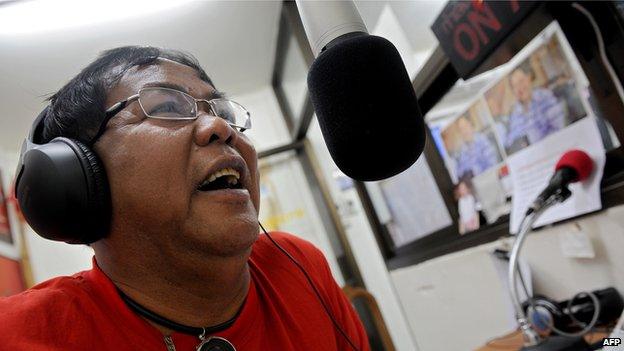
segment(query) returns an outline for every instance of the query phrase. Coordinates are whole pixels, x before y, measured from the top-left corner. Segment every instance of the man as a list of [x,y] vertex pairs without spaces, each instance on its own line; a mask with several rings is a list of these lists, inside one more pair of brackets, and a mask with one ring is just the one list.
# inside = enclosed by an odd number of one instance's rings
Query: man
[[531,76],[531,69],[526,62],[513,71],[510,77],[510,82],[513,93],[518,101],[515,104],[510,115],[510,119],[505,141],[505,146],[509,149],[516,149],[519,147],[512,147],[515,143],[522,142],[522,139],[526,138],[524,147],[539,141],[548,135],[564,127],[565,121],[565,110],[551,91],[547,89],[537,88],[533,88]]
[[483,133],[475,132],[472,123],[464,116],[460,116],[457,121],[457,126],[463,141],[460,148],[457,159],[456,174],[458,179],[466,177],[476,176],[500,161],[496,147]]
[[[92,244],[95,254],[92,270],[47,281],[19,295],[0,300],[0,330],[3,350],[227,350],[229,345],[242,350],[369,350],[366,335],[353,308],[333,279],[327,263],[320,251],[307,242],[285,233],[272,233],[275,243],[265,235],[258,235],[259,182],[256,151],[242,131],[240,117],[249,117],[242,107],[222,97],[195,59],[180,52],[147,47],[123,47],[107,51],[52,97],[43,134],[45,140],[63,136],[92,144],[106,171],[111,190],[112,216],[109,234]],[[318,292],[318,296],[304,274],[286,254],[303,266]],[[214,348],[197,346],[216,336]]]

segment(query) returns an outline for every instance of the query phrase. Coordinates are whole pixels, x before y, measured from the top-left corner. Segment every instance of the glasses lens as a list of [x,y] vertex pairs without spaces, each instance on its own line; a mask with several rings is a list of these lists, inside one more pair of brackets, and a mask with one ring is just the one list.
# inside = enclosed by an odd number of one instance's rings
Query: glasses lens
[[251,127],[250,113],[241,105],[233,101],[225,99],[215,99],[209,101],[215,115],[224,119],[230,124],[236,127],[246,129],[250,129]]
[[153,118],[169,119],[192,118],[196,118],[196,105],[194,99],[186,94],[172,89],[164,88],[144,88],[139,93],[139,101],[146,115]]

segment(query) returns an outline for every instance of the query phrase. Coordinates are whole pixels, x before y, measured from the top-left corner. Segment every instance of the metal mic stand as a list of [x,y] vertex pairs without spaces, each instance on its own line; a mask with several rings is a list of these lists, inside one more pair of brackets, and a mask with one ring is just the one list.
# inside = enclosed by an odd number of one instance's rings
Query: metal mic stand
[[557,203],[562,202],[568,198],[571,194],[568,188],[564,186],[558,190],[544,201],[534,203],[528,211],[521,223],[519,232],[514,243],[509,260],[508,282],[511,299],[515,310],[517,320],[524,337],[524,347],[520,350],[527,351],[582,351],[589,350],[589,346],[582,337],[551,336],[543,339],[532,327],[522,307],[516,290],[518,273],[518,260],[520,251],[524,242],[534,223],[548,208]]

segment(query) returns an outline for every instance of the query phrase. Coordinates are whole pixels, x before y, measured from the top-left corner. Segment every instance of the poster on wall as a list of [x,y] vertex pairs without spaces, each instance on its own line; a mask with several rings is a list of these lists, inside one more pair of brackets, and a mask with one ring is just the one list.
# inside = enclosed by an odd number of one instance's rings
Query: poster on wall
[[497,136],[504,148],[506,155],[511,155],[531,145],[539,142],[548,136],[566,127],[587,115],[579,93],[579,88],[571,65],[565,56],[557,36],[552,36],[545,44],[541,45],[499,82],[484,93],[485,97],[496,128]]
[[502,69],[503,74],[485,86],[477,93],[467,109],[460,113],[450,122],[440,128],[440,138],[442,142],[438,144],[447,169],[455,185],[455,193],[459,214],[460,230],[462,234],[479,228],[479,213],[490,224],[510,211],[513,186],[508,165],[509,158],[534,145],[539,145],[586,117],[595,121],[588,100],[589,92],[587,79],[557,23],[553,22]]
[[493,124],[488,114],[486,105],[483,99],[479,99],[469,107],[467,111],[460,115],[442,131],[441,136],[448,155],[447,167],[456,183],[467,180],[479,175],[487,170],[500,164],[503,160],[503,156],[496,140]]
[[0,297],[4,297],[16,294],[26,289],[23,277],[21,266],[19,261],[2,256],[0,256]]
[[7,197],[5,194],[3,185],[2,181],[2,175],[0,172],[0,241],[11,244],[13,243],[13,241],[10,223],[8,212],[7,201]]

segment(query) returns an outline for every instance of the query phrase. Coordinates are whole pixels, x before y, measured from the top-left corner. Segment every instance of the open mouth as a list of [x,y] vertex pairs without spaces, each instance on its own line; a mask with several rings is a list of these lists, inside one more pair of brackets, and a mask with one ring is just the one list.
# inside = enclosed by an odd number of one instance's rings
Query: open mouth
[[197,189],[204,192],[217,190],[234,189],[244,189],[240,181],[240,173],[232,168],[225,168],[217,171],[208,176],[198,187]]

